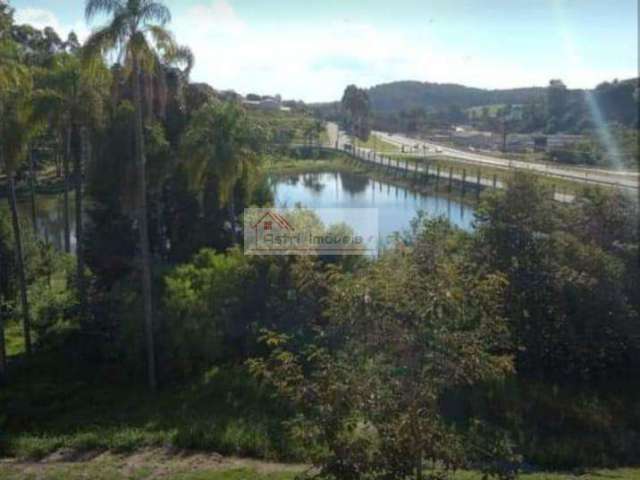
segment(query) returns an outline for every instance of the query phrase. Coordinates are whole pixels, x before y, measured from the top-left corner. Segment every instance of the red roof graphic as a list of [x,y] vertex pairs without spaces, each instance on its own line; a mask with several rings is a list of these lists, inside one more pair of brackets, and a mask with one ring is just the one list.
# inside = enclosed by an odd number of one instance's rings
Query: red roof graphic
[[268,211],[251,227],[257,230],[257,226],[269,218],[274,222],[281,228],[287,230],[293,231],[295,230],[285,217],[275,212]]

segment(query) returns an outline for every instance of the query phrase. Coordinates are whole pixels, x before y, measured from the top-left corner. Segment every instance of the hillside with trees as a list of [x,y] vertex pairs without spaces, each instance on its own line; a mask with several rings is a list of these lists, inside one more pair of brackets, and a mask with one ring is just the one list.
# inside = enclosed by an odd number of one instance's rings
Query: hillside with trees
[[[547,87],[537,87],[495,90],[480,89],[460,85],[410,81],[401,81],[379,85],[366,89],[370,101],[374,128],[383,130],[412,132],[426,128],[433,128],[473,121],[478,115],[470,116],[468,110],[473,108],[477,113],[494,106],[508,107],[516,106],[522,110],[522,117],[514,131],[521,132],[545,131],[552,133],[561,132],[580,133],[594,129],[592,110],[597,107],[603,121],[631,128],[638,128],[639,88],[638,79],[629,79],[622,81],[605,82],[590,90],[568,89],[561,80],[551,80]],[[338,119],[340,114],[337,103],[312,105],[320,114],[329,119]],[[484,128],[497,128],[486,122]]]
[[[478,190],[470,229],[421,213],[374,255],[248,255],[243,250],[243,210],[248,207],[272,208],[276,204],[270,176],[278,167],[337,175],[338,168],[358,176],[349,196],[359,197],[369,180],[387,174],[355,165],[354,157],[322,147],[327,126],[300,108],[262,110],[190,78],[196,58],[170,31],[171,11],[155,0],[86,0],[85,15],[101,22],[82,45],[72,33],[65,41],[53,30],[15,24],[13,10],[0,2],[0,336],[0,479],[219,480],[428,480],[459,479],[569,478],[563,473],[602,469],[589,478],[636,479],[640,448],[640,330],[639,207],[637,199],[618,190],[591,188],[578,189],[572,202],[556,202],[555,189],[545,178],[516,174],[500,188]],[[549,102],[542,128],[566,129],[577,94],[555,81],[549,88],[501,92],[400,82],[368,91],[349,85],[338,108],[353,137],[366,142],[378,108],[391,115],[390,95],[407,96],[402,108],[445,108],[443,115],[458,116],[478,102]],[[593,93],[608,120],[631,123],[628,95],[637,95],[633,81],[601,85]],[[62,246],[56,249],[38,218],[37,201],[53,198],[61,203]],[[390,182],[411,186],[411,178],[388,177]],[[320,216],[309,211],[310,222],[322,229]]]

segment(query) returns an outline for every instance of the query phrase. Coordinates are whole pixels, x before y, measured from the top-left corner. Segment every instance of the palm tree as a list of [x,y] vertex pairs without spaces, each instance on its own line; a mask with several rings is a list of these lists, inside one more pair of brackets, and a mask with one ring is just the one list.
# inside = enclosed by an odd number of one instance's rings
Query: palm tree
[[142,265],[142,286],[144,309],[148,378],[150,388],[155,389],[157,384],[155,366],[155,355],[153,325],[151,266],[147,211],[146,160],[143,120],[141,77],[143,72],[153,72],[161,53],[167,59],[183,59],[190,67],[193,57],[187,49],[176,45],[171,34],[164,27],[170,20],[170,11],[162,3],[151,0],[87,0],[85,14],[88,21],[98,14],[105,14],[111,17],[110,22],[93,33],[84,46],[85,58],[90,58],[116,51],[127,72],[131,75],[133,87],[133,101],[135,109],[135,147],[137,190],[137,210],[139,237]]
[[21,67],[16,58],[12,55],[7,54],[10,47],[0,45],[0,51],[5,51],[2,55],[7,63],[0,63],[0,87],[0,108],[0,163],[3,167],[6,175],[9,188],[8,202],[10,207],[15,248],[17,273],[19,285],[24,340],[27,357],[31,356],[32,347],[29,306],[23,254],[22,238],[18,213],[15,186],[15,174],[21,163],[26,159],[29,142],[33,133],[33,124],[30,112],[30,105],[28,92],[30,87],[30,77],[28,71]]
[[259,125],[251,123],[244,110],[238,105],[232,102],[221,104],[212,101],[196,111],[184,134],[181,149],[191,186],[199,190],[207,188],[217,191],[217,202],[228,207],[234,242],[236,238],[234,188],[243,175],[257,165],[259,158],[258,154],[263,143],[265,132]]
[[[102,118],[103,102],[107,92],[109,83],[109,72],[103,62],[89,62],[83,65],[79,58],[74,55],[63,53],[53,58],[51,67],[38,79],[41,88],[37,93],[34,104],[39,115],[51,117],[55,117],[54,122],[65,138],[65,154],[63,162],[64,186],[64,207],[65,251],[70,252],[69,204],[68,198],[69,184],[69,160],[73,158],[74,172],[76,243],[76,284],[80,302],[82,319],[86,321],[87,305],[83,242],[83,209],[82,170],[87,161],[86,156],[89,149],[90,137],[88,128],[99,124]],[[72,142],[75,138],[76,148],[72,148]]]
[[15,191],[15,172],[19,165],[24,159],[31,131],[29,123],[28,103],[24,102],[23,95],[31,88],[31,78],[30,71],[20,61],[17,45],[9,39],[0,39],[0,165],[4,168],[9,186],[8,202],[10,207],[14,237],[17,271],[19,284],[25,347],[28,357],[31,353],[31,336],[29,306],[22,248],[22,243]]

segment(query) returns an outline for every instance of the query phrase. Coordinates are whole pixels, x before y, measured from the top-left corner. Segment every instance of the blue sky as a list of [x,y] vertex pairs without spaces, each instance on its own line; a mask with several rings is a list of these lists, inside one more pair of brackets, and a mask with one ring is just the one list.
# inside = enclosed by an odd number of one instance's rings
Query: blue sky
[[[636,76],[638,71],[638,0],[393,0],[184,0],[166,2],[173,14],[172,29],[180,43],[190,46],[197,57],[192,79],[206,82],[219,89],[234,89],[242,93],[282,94],[286,98],[320,101],[339,99],[345,86],[350,83],[366,86],[396,80],[413,80],[456,83],[485,88],[504,88],[547,84],[550,78],[561,78],[571,87],[591,88],[602,81]],[[16,11],[16,20],[42,27],[48,24],[61,31],[75,30],[83,39],[95,25],[87,26],[83,18],[84,0],[9,0]]]

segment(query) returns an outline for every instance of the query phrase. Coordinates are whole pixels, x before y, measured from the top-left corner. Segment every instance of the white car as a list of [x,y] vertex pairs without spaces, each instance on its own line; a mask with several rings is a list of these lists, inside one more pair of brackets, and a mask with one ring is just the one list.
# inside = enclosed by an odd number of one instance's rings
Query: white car
[[443,152],[442,148],[438,147],[436,147],[435,150],[436,153],[441,153]]

